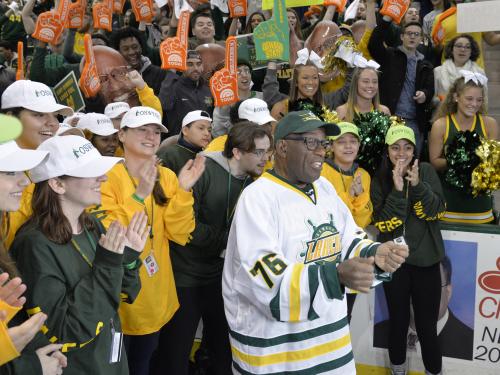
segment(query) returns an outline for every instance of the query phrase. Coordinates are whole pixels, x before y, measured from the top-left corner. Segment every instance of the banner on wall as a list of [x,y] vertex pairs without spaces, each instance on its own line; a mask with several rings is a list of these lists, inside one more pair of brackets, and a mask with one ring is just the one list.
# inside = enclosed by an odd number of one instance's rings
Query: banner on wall
[[[286,7],[288,8],[306,6],[321,4],[323,4],[324,0],[286,0]],[[263,10],[272,9],[274,5],[272,0],[262,0],[262,8]]]
[[[490,226],[494,233],[484,233],[455,230],[442,230],[447,255],[441,266],[441,301],[438,325],[438,335],[443,353],[443,368],[447,373],[458,374],[492,375],[497,374],[500,362],[500,228]],[[383,288],[378,286],[372,294],[358,297],[354,309],[351,330],[354,352],[359,374],[384,374],[389,365],[387,350],[387,340],[389,329],[389,319]],[[407,335],[407,356],[410,371],[424,371],[421,355],[420,344],[414,328],[413,314],[410,316],[410,328]]]

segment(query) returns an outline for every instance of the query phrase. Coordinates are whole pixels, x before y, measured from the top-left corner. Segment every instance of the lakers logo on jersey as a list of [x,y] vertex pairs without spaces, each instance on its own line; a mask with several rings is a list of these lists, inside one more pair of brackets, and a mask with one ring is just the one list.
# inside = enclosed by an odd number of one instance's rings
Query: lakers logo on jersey
[[313,231],[312,240],[307,242],[307,248],[304,255],[304,262],[305,264],[322,260],[327,261],[335,261],[340,260],[341,248],[340,235],[333,222],[333,216],[330,214],[330,222],[315,226],[310,219],[308,222],[312,227]]

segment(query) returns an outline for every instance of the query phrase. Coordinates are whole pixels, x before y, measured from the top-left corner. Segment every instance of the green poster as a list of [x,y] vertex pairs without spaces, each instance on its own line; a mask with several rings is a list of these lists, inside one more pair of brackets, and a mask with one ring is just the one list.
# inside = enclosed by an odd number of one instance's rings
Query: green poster
[[289,28],[285,4],[285,0],[274,0],[274,10],[272,18],[270,20],[262,22],[256,27],[253,33],[256,51],[256,59],[265,61],[272,60],[276,60],[289,61]]
[[268,62],[262,61],[256,59],[256,53],[255,44],[253,38],[253,34],[245,34],[236,36],[238,48],[238,59],[240,59],[248,61],[254,70],[266,68]]
[[64,77],[61,81],[54,86],[53,91],[58,103],[64,105],[71,107],[75,112],[82,111],[85,107],[85,103],[81,92],[78,83],[78,81],[73,71],[72,71]]

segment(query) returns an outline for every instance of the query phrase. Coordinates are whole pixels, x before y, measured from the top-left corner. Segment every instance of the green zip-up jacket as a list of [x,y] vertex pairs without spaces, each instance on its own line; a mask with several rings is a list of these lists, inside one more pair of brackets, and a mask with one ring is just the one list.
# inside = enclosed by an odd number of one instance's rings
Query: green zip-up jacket
[[199,151],[195,150],[184,142],[181,137],[178,142],[178,143],[170,145],[166,147],[162,150],[156,155],[162,160],[162,165],[170,169],[177,175],[178,175],[183,166],[190,160],[195,158],[197,154],[201,149]]
[[140,290],[138,252],[126,248],[124,254],[119,254],[106,250],[97,243],[102,231],[102,226],[96,223],[98,229],[72,236],[80,250],[72,242],[62,245],[52,242],[37,228],[33,226],[22,228],[9,249],[27,287],[25,310],[30,315],[42,310],[48,317],[41,331],[49,341],[63,344],[63,351],[68,359],[68,367],[63,370],[65,374],[119,375],[128,374],[127,358],[123,347],[121,358],[118,362],[110,364],[112,330],[121,331],[120,319],[118,315],[118,307],[121,302],[132,303]]
[[[392,190],[388,195],[384,196],[380,180],[377,176],[372,180],[371,189],[371,198],[373,205],[373,212],[374,224],[380,232],[378,240],[382,242],[389,241],[401,236],[405,230],[404,238],[411,252],[405,262],[411,265],[425,267],[435,264],[441,260],[444,255],[444,246],[439,225],[439,218],[443,216],[446,209],[445,201],[438,175],[429,163],[420,163],[419,168],[419,184],[414,187],[405,182],[403,191]],[[408,188],[408,197],[405,195]]]
[[205,171],[193,188],[195,220],[195,229],[191,234],[191,240],[184,246],[171,242],[170,246],[172,262],[175,280],[177,287],[194,287],[209,284],[221,279],[224,260],[221,255],[227,244],[227,238],[237,200],[245,187],[253,181],[250,176],[234,176],[230,174],[228,160],[219,152],[204,153],[206,160]]

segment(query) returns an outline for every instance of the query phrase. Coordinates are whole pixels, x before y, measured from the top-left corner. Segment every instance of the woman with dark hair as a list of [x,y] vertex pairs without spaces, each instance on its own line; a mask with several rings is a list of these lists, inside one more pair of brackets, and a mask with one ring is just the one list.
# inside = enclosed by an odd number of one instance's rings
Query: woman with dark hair
[[120,313],[123,325],[125,350],[127,351],[130,374],[148,374],[151,357],[157,346],[160,329],[169,322],[179,306],[170,257],[169,240],[184,245],[190,238],[190,234],[195,228],[193,212],[193,197],[191,189],[203,172],[204,168],[204,158],[199,156],[187,162],[176,176],[173,171],[159,165],[156,156],[160,143],[161,133],[168,131],[162,123],[160,113],[149,107],[133,107],[123,116],[118,137],[124,149],[124,163],[117,164],[107,174],[108,179],[103,185],[103,193],[102,206],[96,208],[96,212],[104,214],[102,222],[107,227],[112,221],[118,219],[125,225],[129,223],[135,211],[145,211],[149,220],[150,232],[141,257],[144,267],[140,269],[141,292],[133,305],[121,304]]
[[387,149],[378,172],[372,180],[371,189],[374,223],[380,232],[377,240],[383,242],[393,240],[398,243],[402,241],[408,245],[410,254],[401,268],[392,274],[392,281],[383,284],[389,313],[390,326],[388,345],[392,375],[403,375],[407,373],[406,354],[407,335],[410,316],[410,302],[413,308],[417,334],[421,345],[423,361],[427,374],[441,374],[442,356],[437,334],[437,325],[440,302],[441,287],[440,262],[444,255],[444,247],[438,220],[444,214],[445,202],[439,179],[433,167],[427,163],[418,163],[415,154],[415,136],[413,130],[407,126],[397,125],[391,127],[386,136]]
[[[485,92],[483,83],[488,79],[478,73],[467,72],[462,70],[460,74],[465,74],[483,82],[476,82],[460,77],[453,83],[446,97],[438,109],[429,137],[429,160],[439,173],[444,174],[448,168],[448,163],[446,159],[446,147],[453,142],[460,132],[469,131],[474,132],[487,139],[498,140],[499,133],[498,124],[494,118],[485,115]],[[448,186],[448,184],[442,184],[447,203],[447,210],[442,220],[456,223],[479,224],[489,223],[494,221],[492,196],[487,194],[474,197],[466,192]]]
[[[2,112],[15,117],[21,121],[22,127],[22,134],[15,140],[20,148],[34,150],[44,141],[54,136],[59,128],[59,123],[58,116],[69,116],[73,115],[73,110],[69,107],[57,103],[51,89],[46,85],[42,83],[28,80],[18,80],[6,88],[1,97],[1,108]],[[9,214],[9,230],[6,234],[5,239],[5,245],[9,247],[17,230],[28,218],[31,214],[31,196],[33,192],[34,185],[30,184],[23,192],[20,209]]]
[[[23,350],[35,336],[47,318],[43,312],[34,314],[27,320],[18,313],[27,300],[22,295],[26,290],[26,285],[21,282],[17,268],[4,247],[2,235],[0,233],[0,348],[0,374],[6,373],[55,375],[61,372],[66,365],[66,357],[59,352],[61,345],[51,344],[41,348],[34,353],[23,352]],[[14,140],[22,131],[21,123],[16,119],[8,116],[0,115],[0,215],[3,219],[5,212],[14,211],[19,209],[22,191],[28,186],[29,180],[25,172],[43,162],[47,157],[47,152],[20,149]]]
[[295,35],[301,40],[303,40],[301,25],[300,19],[297,12],[292,8],[287,8],[287,14],[288,22],[290,29],[294,31]]
[[244,32],[245,34],[252,33],[253,33],[257,25],[266,20],[265,15],[260,11],[256,11],[251,14],[248,18],[245,28]]
[[41,144],[37,150],[50,152],[47,161],[31,170],[31,177],[35,184],[32,201],[33,214],[18,232],[10,250],[27,286],[26,310],[28,314],[43,312],[48,315],[43,332],[49,342],[62,344],[62,351],[67,353],[68,365],[65,374],[127,374],[126,357],[118,355],[121,350],[121,327],[118,309],[120,302],[132,303],[139,292],[138,268],[142,265],[137,260],[147,235],[145,213],[138,212],[127,229],[115,222],[104,235],[102,225],[85,211],[87,207],[100,203],[101,198],[100,187],[108,170],[122,159],[101,156],[88,140],[80,136],[68,135],[49,139]]
[[[461,76],[460,70],[467,70],[485,75],[484,71],[476,62],[480,55],[480,50],[478,44],[470,34],[461,34],[451,40],[445,47],[444,54],[445,60],[441,66],[434,68],[435,94],[434,103],[437,104],[441,101],[443,101],[454,82]],[[484,86],[485,92],[485,100],[487,97],[487,85]]]

